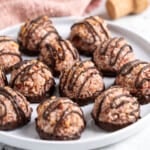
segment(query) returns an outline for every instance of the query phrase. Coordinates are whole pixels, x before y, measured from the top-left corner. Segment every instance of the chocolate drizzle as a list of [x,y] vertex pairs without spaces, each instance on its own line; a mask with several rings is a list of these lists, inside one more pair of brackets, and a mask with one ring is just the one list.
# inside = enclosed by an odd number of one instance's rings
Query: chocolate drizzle
[[[50,55],[48,59],[50,59],[51,63],[49,65],[50,67],[55,68],[56,66],[56,62],[59,62],[57,63],[64,61],[66,58],[66,50],[68,50],[72,56],[73,59],[75,60],[79,60],[79,58],[80,58],[76,49],[72,46],[71,47],[71,43],[68,42],[70,41],[60,40],[58,41],[54,42],[56,43],[46,44],[46,47],[49,52],[49,56]],[[57,43],[59,47],[57,49]]]
[[64,41],[64,43],[66,47],[71,53],[75,61],[78,57],[79,59],[79,55],[75,47],[71,46],[70,45],[72,44],[67,41]]
[[[130,62],[124,65],[123,65],[118,74],[118,78],[116,79],[115,84],[119,84],[124,86],[127,85],[129,89],[131,94],[136,97],[137,97],[140,104],[146,104],[150,102],[149,86],[149,84],[150,78],[148,74],[150,66],[150,64],[147,62],[141,61],[136,59],[136,60]],[[130,84],[128,83],[127,78],[133,78],[133,79],[130,83]],[[125,77],[125,81],[123,80]]]
[[[21,89],[19,88],[21,87],[19,86],[24,87],[19,91],[25,95],[29,102],[36,103],[41,101],[51,95],[54,90],[55,81],[54,80],[51,74],[50,70],[46,65],[42,64],[40,65],[41,62],[40,62],[36,60],[35,61],[27,60],[28,61],[24,61],[16,66],[16,69],[14,73],[17,73],[13,76],[12,76],[10,85],[17,90]],[[40,75],[41,77],[45,79],[45,80],[44,84],[40,85],[40,89],[33,86],[32,86],[25,84],[29,77],[31,79],[30,82],[32,82],[34,85],[35,77],[34,79],[33,74],[35,75],[36,73]],[[44,76],[46,76],[45,68],[50,73],[49,76],[49,78]],[[33,88],[36,88],[34,89],[38,91],[36,92],[34,92]],[[28,92],[24,91],[24,89],[27,89]],[[16,81],[16,80],[20,82],[19,83],[17,82]],[[35,67],[36,69],[36,70],[34,69]],[[39,72],[40,71],[42,72]]]
[[[51,60],[51,64],[48,64],[50,68],[54,68],[56,64],[53,58],[53,53],[53,49],[50,44],[47,44],[45,45],[47,50],[49,51],[49,55],[51,55],[48,57],[53,59],[49,59]],[[42,61],[44,61],[43,59]]]
[[[95,67],[94,66],[86,68],[86,69],[83,68],[85,63],[89,62],[87,61],[83,61],[79,63],[75,63],[70,70],[67,75],[66,80],[69,79],[69,75],[70,76],[73,76],[71,77],[70,78],[70,80],[68,82],[70,83],[68,87],[68,90],[73,90],[73,86],[74,87],[76,82],[80,76],[82,74],[86,72],[90,69],[95,69]],[[82,67],[82,71],[80,73],[79,68],[81,70]]]
[[[122,37],[117,39],[116,37],[111,39],[107,42],[107,45],[105,40],[101,45],[100,50],[100,55],[105,55],[109,49],[109,48],[113,47],[112,48],[110,56],[110,60],[109,64],[112,66],[114,66],[122,53],[123,53],[128,46],[129,50],[121,57],[125,57],[125,56],[133,51],[131,46],[127,44],[126,43],[121,46],[118,51],[115,57],[113,56],[114,50],[114,49],[118,47],[119,43],[123,40],[125,39],[123,38]],[[114,41],[115,45],[112,45]],[[106,44],[104,47],[103,44]]]
[[[84,127],[78,132],[81,132],[85,127],[86,123],[84,119],[83,111],[80,109],[78,113],[78,111],[73,109],[74,110],[70,109],[73,107],[77,107],[79,108],[77,104],[70,101],[65,101],[65,99],[63,98],[59,99],[61,98],[57,98],[52,102],[50,102],[52,100],[50,99],[49,104],[46,108],[42,115],[44,119],[48,121],[48,118],[53,111],[54,113],[57,109],[62,109],[62,111],[60,116],[59,119],[58,118],[54,127],[53,132],[51,135],[54,136],[56,136],[58,131],[59,131],[59,127],[61,126],[63,121],[65,120],[67,116],[71,115],[73,113],[77,114],[83,121],[84,123]],[[63,108],[63,105],[69,105],[64,109],[61,108]],[[43,105],[43,104],[44,103],[40,104]]]
[[[74,113],[75,114],[76,114],[82,119],[84,123],[84,127],[83,128],[85,127],[85,120],[82,118],[84,118],[83,115],[82,115],[78,112],[74,110],[75,111],[69,111],[69,107],[68,107],[61,116],[59,120],[57,122],[54,128],[54,134],[58,133],[57,132],[58,126],[59,128],[61,124],[67,117],[68,116]],[[84,130],[82,129],[79,130],[79,132],[82,132],[80,130]]]
[[52,25],[52,30],[47,32],[41,39],[36,46],[36,49],[39,50],[41,45],[46,38],[52,34],[55,34],[60,38],[57,32],[53,27]]
[[[94,65],[90,64],[91,65],[86,65],[86,63],[90,63],[91,62],[87,60],[85,61],[77,62],[68,70],[64,71],[60,79],[59,90],[61,96],[66,97],[68,96],[67,91],[73,94],[73,96],[69,97],[73,99],[72,100],[76,102],[81,106],[85,105],[94,101],[95,97],[103,91],[105,87],[104,86],[103,82],[97,84],[103,84],[101,85],[103,86],[98,89],[94,89],[96,90],[91,92],[87,90],[86,89],[87,95],[82,95],[82,91],[84,87],[89,80],[90,78],[94,78],[95,75],[101,76],[99,72]],[[81,84],[80,82],[77,89],[75,89],[75,88],[78,81],[83,74],[83,77],[81,81]]]
[[[57,52],[57,50],[50,44],[46,44],[46,48],[49,50],[50,54],[50,58],[52,58],[51,61],[52,63],[50,65],[51,67],[55,67],[56,65],[56,60],[55,62],[56,57],[57,57],[59,61],[63,61],[65,58],[65,53],[64,49],[60,49],[62,50],[61,53]],[[61,54],[63,55],[60,55]]]
[[[17,116],[17,121],[20,123],[24,122],[26,119],[24,118],[26,118],[25,114],[21,108],[20,108],[19,104],[18,104],[16,99],[17,97],[12,95],[12,94],[8,92],[9,91],[4,88],[1,88],[0,86],[0,95],[2,95],[6,97],[8,101],[9,100],[10,101],[12,105]],[[7,111],[6,109],[6,113],[7,115]]]
[[[86,72],[90,69],[95,69],[95,67],[94,66],[86,69],[85,70],[81,69],[84,71],[79,72],[79,73],[77,76],[76,73],[79,69],[80,68],[82,68],[87,61],[81,61],[83,62],[78,62],[73,65],[68,71],[66,76],[65,77],[65,81],[64,82],[64,83],[63,83],[59,83],[62,85],[63,84],[63,86],[61,89],[64,89],[65,85],[65,83],[64,85],[65,82],[66,83],[68,79],[71,79],[67,82],[69,82],[68,90],[73,90],[73,86],[74,87],[76,82],[80,76],[81,74]],[[68,77],[71,76],[70,78]],[[76,76],[75,78],[75,74]]]
[[97,35],[99,34],[97,32],[91,23],[87,20],[86,20],[82,23],[85,24],[88,29],[92,35],[92,36],[94,40],[95,43],[96,39],[96,36],[98,36],[98,37],[101,42],[101,37]]
[[115,89],[116,91],[117,87],[114,87],[114,88],[105,95],[105,93],[110,89],[107,89],[103,95],[103,96],[99,104],[99,105],[96,116],[97,120],[99,117],[100,112],[101,113],[102,106],[104,102],[108,95],[113,93]]
[[6,52],[0,51],[0,56],[5,55],[10,55],[18,57],[21,62],[22,60],[21,55],[16,53],[8,52]]
[[87,68],[82,71],[78,74],[75,72],[79,69],[77,67],[75,71],[74,69],[74,72],[72,74],[72,78],[70,78],[69,84],[70,83],[68,87],[68,90],[73,90],[74,85],[75,87],[76,82],[81,75],[85,73],[89,70],[93,70],[94,72],[95,68],[96,67],[91,67]]
[[[68,78],[69,78],[69,75],[75,66],[74,65],[77,65],[77,63],[76,63],[73,65],[72,66],[70,69],[65,71],[64,69],[63,73],[62,71],[62,78],[59,79],[61,80],[60,81],[60,91],[64,89],[65,88],[65,84],[64,83],[66,83]],[[65,82],[62,82],[63,79],[61,79],[63,78],[64,78],[64,81]]]
[[[113,65],[111,66],[115,65],[118,59],[122,52],[124,52],[125,48],[129,47],[129,51],[128,51],[121,57],[125,57],[125,56],[133,51],[131,46],[127,44],[124,44],[120,49],[115,58],[112,57],[112,55],[111,53],[110,65]],[[113,54],[113,51],[112,52]]]
[[72,28],[77,25],[81,26],[79,25],[85,25],[90,34],[91,34],[93,41],[89,42],[87,42],[87,40],[83,38],[78,35],[75,35],[72,40],[72,41],[76,41],[76,39],[80,39],[79,40],[84,42],[84,43],[88,45],[89,44],[94,44],[96,40],[96,34],[95,36],[96,33],[94,29],[93,30],[93,26],[86,21],[87,22],[80,22],[73,25]]
[[114,131],[125,127],[135,122],[139,119],[140,119],[140,106],[136,98],[131,96],[127,90],[119,86],[113,86],[109,88],[103,93],[96,98],[94,107],[91,115],[92,115],[96,125],[97,125],[101,128],[107,131]]
[[46,121],[48,118],[49,114],[56,110],[56,109],[60,108],[62,104],[67,104],[75,106],[77,106],[77,104],[72,102],[66,101],[65,101],[62,103],[58,98],[56,102],[56,100],[50,103],[47,107],[43,114],[43,117]]
[[7,114],[7,109],[3,101],[0,100],[0,105],[1,105],[3,106],[0,106],[4,108],[4,112],[1,112],[0,115],[0,119],[4,119],[2,118],[5,117]]
[[[111,99],[110,108],[109,107],[106,109],[117,109],[124,105],[128,103],[132,103],[132,105],[139,105],[138,102],[132,101],[126,101],[125,99],[122,99],[119,104],[115,104],[115,101],[120,98],[122,97],[131,98],[131,100],[132,100],[132,96],[129,94],[119,94],[117,95]],[[108,96],[111,94],[113,94],[116,90],[117,92],[117,88],[119,87],[113,87],[115,88],[111,88],[107,89],[103,95],[99,104],[99,105],[95,119],[96,119],[98,123],[99,120],[99,116],[101,113],[103,104]],[[134,110],[130,113],[129,114],[129,115],[133,115],[137,121],[138,118],[135,116],[134,112],[135,113],[139,111],[139,106],[138,109]],[[119,118],[118,114],[117,115]]]
[[121,69],[119,73],[120,74],[124,76],[130,73],[133,69],[135,67],[141,64],[147,64],[147,62],[139,61],[140,60],[136,60],[132,61],[128,63],[125,64]]
[[[3,60],[2,59],[1,65],[3,65],[5,72],[8,73],[11,71],[15,64],[21,61],[22,61],[21,55],[19,51],[19,47],[18,43],[14,40],[9,38],[10,37],[4,36],[0,36],[0,45],[2,46],[0,50],[0,57],[4,57],[6,56],[5,60],[6,59],[8,59],[7,56],[8,56],[10,60],[10,62]],[[15,47],[13,47],[14,44],[18,45]],[[10,55],[12,57],[9,57]],[[12,59],[15,58],[17,59]],[[8,43],[5,43],[6,42]]]
[[105,55],[107,51],[108,50],[110,45],[114,42],[115,39],[116,41],[116,38],[112,38],[112,40],[111,38],[105,47],[102,47],[102,45],[106,42],[104,41],[101,45],[100,50],[100,54],[103,55]]
[[[43,25],[43,21],[42,20],[39,24],[37,21],[37,24],[35,26],[31,24],[30,26],[31,26],[27,32],[28,32],[28,33],[25,39],[25,47],[27,47],[28,42],[29,44],[29,40],[30,40],[32,35],[36,30],[38,28],[42,25]],[[49,20],[48,21],[44,21],[47,22],[49,24],[50,23]],[[39,20],[38,19],[38,21],[39,21]],[[33,27],[34,27],[34,28],[33,29]]]
[[146,77],[148,78],[143,78],[140,82],[140,76],[145,70],[149,68],[150,71],[150,64],[145,65],[142,69],[141,67],[141,69],[137,75],[135,82],[135,87],[137,88],[141,88],[141,87],[145,81],[149,81],[150,83],[150,78]]
[[20,70],[16,75],[11,81],[10,85],[12,86],[10,87],[14,87],[15,82],[17,78],[27,70],[30,70],[31,67],[37,63],[37,62],[27,65],[27,63],[31,62],[26,60],[22,62],[17,65],[15,69],[19,68],[18,67],[26,64],[26,68],[25,66],[22,70],[21,68]]
[[85,25],[87,29],[91,35],[93,40],[94,41],[90,42],[87,43],[87,40],[82,38],[78,35],[75,35],[72,40],[73,42],[76,38],[77,37],[85,43],[89,44],[94,44],[96,40],[96,36],[95,35],[96,33],[94,29],[93,30],[93,26],[86,21],[87,22],[82,21],[84,22],[80,22],[75,24],[71,27],[71,29],[77,25],[81,26],[79,25]]
[[[90,16],[89,19],[91,18],[92,19],[96,21],[94,22],[98,22],[100,27],[101,27],[102,31],[104,32],[108,39],[109,37],[109,35],[107,31],[104,26],[104,23],[100,22],[98,18],[97,20],[94,16]],[[99,18],[100,18],[100,17],[99,16]]]
[[[94,40],[91,44],[95,43],[96,39],[96,35],[98,37],[100,41],[102,41],[101,37],[100,37],[98,32],[97,31],[90,22],[90,20],[92,20],[98,23],[99,25],[102,29],[104,33],[107,37],[108,39],[109,37],[109,35],[105,28],[104,29],[103,23],[99,22],[99,20],[92,16],[90,17],[89,17],[82,21],[83,22],[75,23],[71,28],[72,30],[74,26],[75,27],[77,25],[79,25],[84,24],[87,28],[90,33],[91,33],[93,40]],[[84,40],[83,38],[82,40]]]
[[[81,85],[78,91],[77,96],[79,98],[81,94],[83,88],[87,81],[94,75],[98,75],[100,73],[97,71],[95,72],[90,73],[90,75],[85,78],[83,83]],[[99,90],[102,91],[104,89]],[[92,95],[93,97],[95,96],[93,95]]]
[[[110,38],[110,36],[105,25],[104,21],[102,21],[101,23],[100,18],[92,17],[88,17],[82,21],[74,24],[71,28],[72,29],[71,36],[71,40],[73,43],[77,48],[80,52],[86,55],[90,55],[96,48],[97,50],[97,45],[102,42],[109,38]],[[78,34],[80,33],[80,31],[74,32],[73,28],[80,27],[84,26],[84,28],[89,36],[85,38],[83,34]],[[83,35],[83,38],[82,36]]]
[[[25,28],[25,33],[22,33],[23,28],[20,32],[19,37],[19,39],[18,40],[21,46],[21,50],[25,53],[27,53],[29,55],[36,55],[39,51],[41,45],[46,38],[52,34],[56,34],[56,38],[60,38],[56,30],[52,24],[52,23],[48,18],[47,16],[41,16],[32,20],[30,20],[22,27]],[[44,33],[43,37],[38,37],[41,39],[37,39],[38,41],[39,42],[33,44],[34,48],[30,47],[30,39],[33,42],[35,42],[33,38],[32,40],[32,36],[36,31],[39,27],[43,26],[41,27],[43,27],[42,29],[46,30],[45,35]]]
[[51,45],[53,44],[48,44],[46,45],[48,50],[52,52],[50,52],[51,55],[52,53],[51,58],[55,57],[53,58],[57,57],[58,59],[59,60],[64,61],[65,59],[65,49],[63,47],[61,42],[59,41],[57,41],[60,47],[61,51],[58,52],[56,48],[53,46]]
[[2,78],[0,80],[3,80],[0,82],[3,82],[3,85],[0,85],[2,87],[6,85],[8,85],[7,76],[6,78],[5,72],[3,68],[0,68],[1,74],[0,78]]
[[[119,102],[121,103],[117,104],[116,105],[115,101],[123,97],[130,98],[132,98],[132,96],[128,94],[121,94],[116,96],[112,99],[112,103],[110,105],[111,110],[112,109],[116,109],[124,105],[124,104],[129,103],[129,101],[125,101],[123,100]],[[138,102],[135,103],[134,101],[134,104],[138,104]]]

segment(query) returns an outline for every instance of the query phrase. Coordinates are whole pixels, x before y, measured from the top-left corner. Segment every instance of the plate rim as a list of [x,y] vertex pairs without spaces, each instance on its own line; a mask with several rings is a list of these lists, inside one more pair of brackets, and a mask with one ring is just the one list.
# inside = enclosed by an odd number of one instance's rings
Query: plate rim
[[[127,127],[117,131],[111,133],[103,136],[103,138],[98,136],[92,139],[89,138],[80,140],[62,141],[47,141],[39,139],[35,139],[23,137],[21,137],[14,135],[8,133],[4,131],[0,131],[0,139],[3,143],[15,146],[20,147],[20,142],[22,143],[21,146],[22,144],[21,148],[25,148],[32,149],[30,148],[34,145],[29,146],[30,144],[34,144],[40,149],[38,146],[52,146],[52,145],[57,147],[66,146],[65,148],[67,148],[69,146],[79,144],[79,148],[81,145],[82,149],[84,145],[87,144],[86,146],[91,144],[91,146],[93,142],[97,143],[98,142],[101,140],[104,141],[111,140],[109,139],[117,136],[120,134],[122,134],[132,130],[135,128],[140,128],[140,126],[150,119],[150,113],[135,123]],[[108,26],[112,26],[114,28],[125,31],[131,34],[140,40],[142,40],[144,44],[145,43],[150,46],[150,42],[148,42],[148,40],[138,34],[134,32],[130,29],[123,27],[120,25],[107,21]],[[9,32],[9,30],[15,30],[19,28],[22,24],[23,23],[13,26],[0,30],[0,35],[5,32]],[[107,141],[106,143],[101,143],[101,145],[100,147],[106,146]],[[113,141],[112,143],[110,142],[109,141],[109,145],[113,143],[117,143],[117,139],[116,142]],[[71,22],[76,20],[79,18],[75,19],[68,20],[71,21]],[[56,19],[56,22],[60,22],[64,20],[62,19],[61,21]],[[126,135],[122,140],[129,136],[130,135]],[[93,146],[89,148],[96,148],[97,146],[95,147]],[[131,135],[136,133],[129,133]],[[12,141],[19,141],[14,143]],[[8,138],[10,140],[7,142]],[[66,21],[65,23],[67,23]],[[135,132],[137,132],[136,130]],[[54,21],[55,23],[55,20]]]

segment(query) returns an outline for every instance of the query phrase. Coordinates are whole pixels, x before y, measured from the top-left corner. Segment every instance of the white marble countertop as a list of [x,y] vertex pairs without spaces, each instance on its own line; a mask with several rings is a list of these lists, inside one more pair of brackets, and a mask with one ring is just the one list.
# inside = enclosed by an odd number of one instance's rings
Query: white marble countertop
[[[137,15],[133,15],[127,16],[117,20],[111,22],[120,25],[133,31],[139,34],[143,37],[150,42],[150,5],[149,8],[147,10],[142,13]],[[135,135],[123,141],[106,147],[99,149],[100,150],[125,150],[129,149],[134,150],[146,150],[150,149],[150,141],[149,143],[150,135],[150,127],[146,128],[143,128],[143,131],[140,131]],[[91,13],[91,15],[98,14],[99,14],[104,18],[109,20],[110,21],[104,6],[105,0],[103,0],[103,1],[100,7],[96,10]],[[11,148],[7,146],[6,145],[4,149],[2,144],[1,146],[0,144],[0,149],[3,150],[16,150],[15,148]],[[150,124],[150,121],[149,122]]]

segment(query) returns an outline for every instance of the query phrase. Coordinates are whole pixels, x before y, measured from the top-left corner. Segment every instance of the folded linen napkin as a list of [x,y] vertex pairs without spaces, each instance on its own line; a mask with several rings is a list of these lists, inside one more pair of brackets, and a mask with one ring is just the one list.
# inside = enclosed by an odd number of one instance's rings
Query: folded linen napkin
[[0,0],[0,16],[1,20],[0,24],[0,28],[4,28],[17,23],[25,21],[28,18],[34,18],[38,16],[46,14],[46,15],[54,17],[63,16],[73,16],[71,15],[78,16],[83,15],[91,11],[98,6],[101,0]]

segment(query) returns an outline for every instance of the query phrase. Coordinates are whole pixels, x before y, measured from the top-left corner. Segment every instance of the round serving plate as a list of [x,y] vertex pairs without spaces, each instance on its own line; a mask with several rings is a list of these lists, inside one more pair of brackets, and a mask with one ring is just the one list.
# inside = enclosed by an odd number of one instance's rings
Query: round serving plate
[[[66,141],[53,141],[41,140],[38,135],[35,129],[36,107],[38,106],[35,104],[31,104],[33,110],[31,122],[25,126],[12,131],[0,131],[0,142],[10,145],[25,149],[34,149],[39,150],[43,149],[45,150],[54,149],[52,150],[59,149],[64,150],[68,149],[75,150],[93,149],[98,148],[118,142],[140,131],[144,128],[149,125],[148,123],[150,119],[150,104],[145,105],[141,107],[141,119],[135,123],[123,129],[113,132],[107,132],[97,127],[91,117],[91,112],[93,104],[82,107],[83,111],[84,111],[87,124],[86,128],[82,135],[80,139],[76,140]],[[147,61],[150,61],[150,44],[144,39],[138,35],[128,30],[121,27],[108,22],[108,26],[113,36],[124,37],[132,46],[137,58]],[[70,27],[77,19],[73,18],[68,20],[64,18],[65,19],[54,19],[53,21],[55,26],[62,37],[67,38],[70,31]],[[7,35],[16,38],[20,27],[20,25],[16,25],[18,26],[11,27],[0,31],[0,35]],[[105,83],[106,87],[110,86],[114,82],[114,78],[104,78]],[[34,57],[23,56],[23,59],[33,59]],[[90,58],[81,56],[82,59],[92,59]],[[58,95],[58,90],[57,88],[54,95]],[[58,86],[59,81],[55,78],[57,84]],[[9,80],[9,74],[8,77]]]

